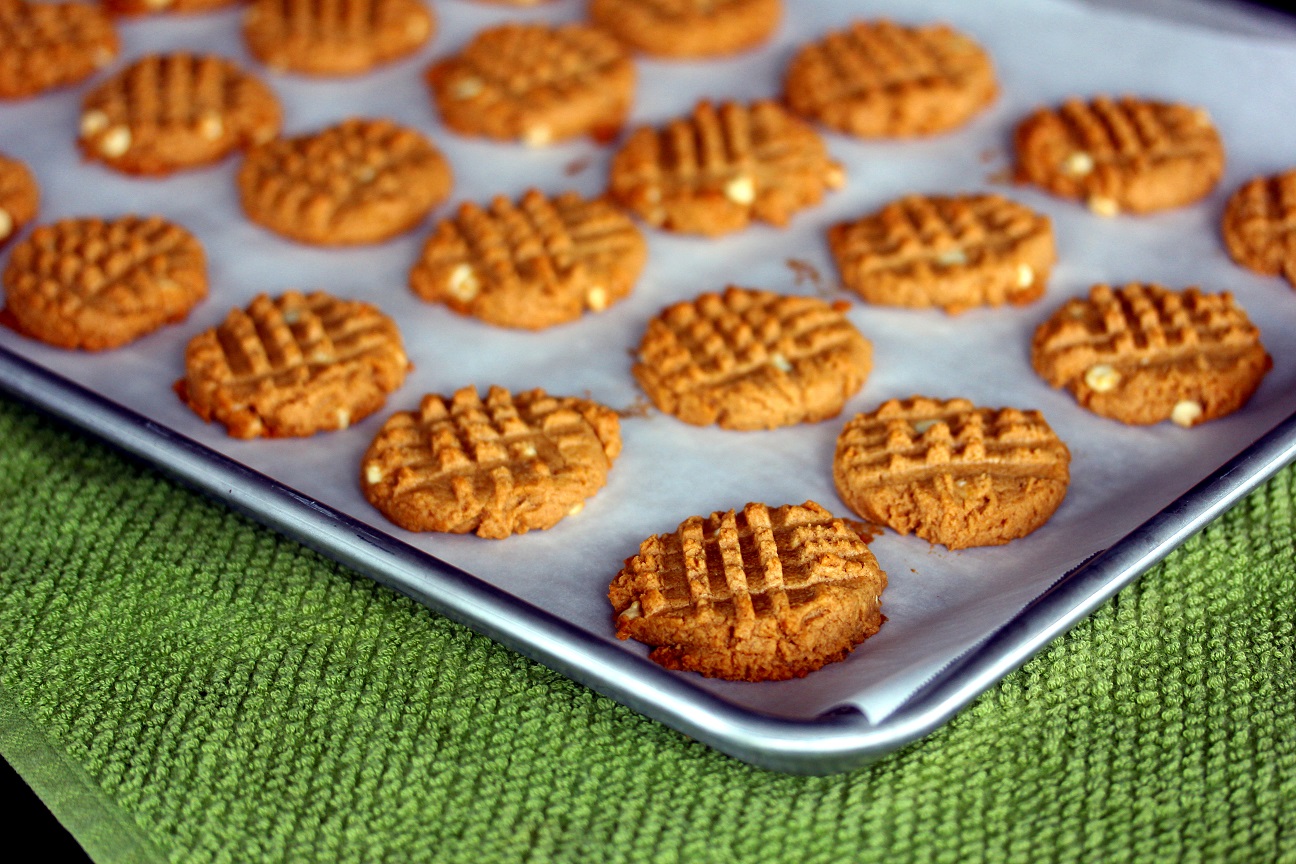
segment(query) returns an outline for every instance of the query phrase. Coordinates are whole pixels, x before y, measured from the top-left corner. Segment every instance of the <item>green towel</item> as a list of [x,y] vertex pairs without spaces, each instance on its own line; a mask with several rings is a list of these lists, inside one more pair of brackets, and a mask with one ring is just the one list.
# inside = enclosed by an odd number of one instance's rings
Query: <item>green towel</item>
[[787,777],[737,762],[591,692],[248,520],[71,429],[8,400],[0,404],[0,749],[98,862],[682,862],[1137,861],[1296,862],[1296,470],[1283,471],[934,734],[871,766],[829,777]]

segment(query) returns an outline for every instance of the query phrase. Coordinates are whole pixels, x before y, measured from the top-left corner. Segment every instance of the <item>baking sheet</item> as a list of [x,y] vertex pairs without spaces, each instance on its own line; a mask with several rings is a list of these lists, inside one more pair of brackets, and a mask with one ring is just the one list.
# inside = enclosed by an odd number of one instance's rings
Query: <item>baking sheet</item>
[[[982,42],[994,58],[1004,93],[991,109],[957,132],[921,142],[861,142],[826,133],[829,149],[847,167],[848,185],[783,230],[759,227],[717,240],[677,237],[648,229],[650,261],[632,297],[601,314],[537,334],[493,328],[413,298],[405,276],[435,218],[451,213],[457,202],[526,190],[601,192],[612,149],[583,141],[537,150],[458,137],[441,128],[420,76],[430,59],[456,50],[479,28],[504,20],[563,20],[579,17],[583,5],[564,0],[530,11],[450,0],[435,5],[440,27],[419,56],[362,78],[325,80],[261,73],[285,102],[285,134],[300,134],[349,116],[386,116],[425,131],[450,159],[456,182],[452,198],[415,232],[380,246],[335,251],[298,246],[254,227],[239,213],[233,180],[238,160],[161,180],[130,179],[78,159],[74,139],[82,87],[0,107],[0,150],[31,164],[44,190],[40,221],[94,214],[159,213],[191,229],[209,250],[212,294],[188,320],[107,355],[62,352],[0,330],[0,347],[143,416],[157,428],[205,446],[372,530],[460,568],[504,598],[486,630],[524,624],[509,608],[544,610],[599,651],[623,653],[642,669],[649,703],[661,677],[641,645],[614,640],[606,584],[646,535],[671,530],[685,517],[762,501],[774,505],[812,500],[848,516],[831,483],[832,443],[846,418],[890,398],[920,394],[1041,410],[1073,452],[1071,490],[1049,525],[1009,546],[956,552],[886,532],[872,546],[891,580],[882,602],[889,622],[849,658],[799,681],[753,685],[711,681],[687,674],[683,691],[763,716],[806,723],[848,705],[880,725],[944,668],[1008,624],[1067,572],[1121,540],[1296,411],[1296,296],[1285,283],[1237,269],[1223,252],[1216,227],[1224,200],[1245,178],[1296,166],[1296,49],[1290,42],[1205,30],[1060,0],[796,3],[773,44],[737,59],[699,63],[638,62],[639,83],[632,123],[655,123],[688,111],[697,99],[772,97],[794,46],[859,17],[887,16],[908,23],[947,20]],[[849,316],[874,344],[875,371],[840,419],[792,429],[744,433],[691,427],[655,412],[623,421],[624,450],[605,487],[581,513],[552,529],[502,541],[412,534],[390,526],[361,499],[355,477],[360,454],[388,412],[415,406],[422,394],[490,384],[591,396],[614,407],[632,408],[642,400],[628,371],[644,323],[664,305],[733,283],[794,293],[837,295],[823,231],[903,194],[987,191],[1008,195],[1053,217],[1060,255],[1044,300],[1023,309],[973,310],[960,316],[853,305]],[[1084,293],[1093,282],[1134,280],[1232,290],[1259,326],[1276,364],[1254,399],[1237,415],[1194,428],[1130,428],[1089,414],[1033,376],[1028,361],[1029,333],[1067,297]],[[258,293],[291,288],[326,290],[375,303],[398,321],[416,369],[382,412],[344,432],[291,441],[234,441],[190,413],[170,392],[188,339]],[[1012,125],[1035,106],[1098,93],[1128,93],[1201,105],[1211,112],[1229,150],[1226,176],[1212,197],[1192,207],[1150,217],[1102,219],[1071,202],[1003,184]],[[120,66],[151,50],[211,50],[258,69],[241,44],[236,11],[192,18],[123,21]],[[411,569],[395,580],[412,593],[444,591],[450,582],[439,568]],[[165,466],[179,451],[163,447],[157,457]]]

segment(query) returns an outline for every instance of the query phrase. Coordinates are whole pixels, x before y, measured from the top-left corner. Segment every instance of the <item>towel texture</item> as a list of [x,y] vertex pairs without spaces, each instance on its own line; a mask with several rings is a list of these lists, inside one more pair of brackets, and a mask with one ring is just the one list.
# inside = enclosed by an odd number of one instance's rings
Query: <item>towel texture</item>
[[98,862],[671,862],[1150,861],[1296,861],[1296,470],[1284,470],[936,733],[877,764],[829,778],[785,776],[748,767],[627,710],[194,493],[78,432],[9,400],[0,403],[0,748]]

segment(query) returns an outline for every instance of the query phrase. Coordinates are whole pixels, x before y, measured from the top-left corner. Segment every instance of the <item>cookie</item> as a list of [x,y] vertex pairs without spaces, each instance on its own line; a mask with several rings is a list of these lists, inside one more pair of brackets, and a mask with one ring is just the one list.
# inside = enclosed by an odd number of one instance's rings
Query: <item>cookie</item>
[[1041,297],[1057,253],[1049,218],[995,194],[953,196],[905,196],[857,220],[832,226],[828,231],[828,242],[845,287],[874,304],[919,308],[937,307],[954,314],[976,306],[1031,303]]
[[1014,133],[1016,181],[1036,185],[1058,196],[1084,201],[1092,212],[1108,217],[1124,212],[1140,214],[1192,204],[1209,193],[1223,174],[1225,155],[1221,139],[1208,114],[1201,108],[1124,96],[1118,99],[1101,96],[1087,102],[1072,98],[1056,108],[1041,108],[1020,122]]
[[1051,517],[1065,496],[1069,482],[1070,452],[1037,410],[978,408],[966,399],[939,400],[918,396],[903,400],[889,400],[873,412],[861,413],[846,423],[838,437],[833,460],[834,483],[844,503],[865,519],[955,550],[978,546],[1001,545],[1034,532]]
[[1296,169],[1275,175],[1256,177],[1245,183],[1231,195],[1226,205],[1221,222],[1222,233],[1229,255],[1239,265],[1268,276],[1281,275],[1296,289]]
[[693,300],[670,305],[648,323],[631,372],[657,408],[688,423],[737,430],[767,429],[827,419],[839,414],[846,400],[860,389],[871,370],[872,346],[843,315],[845,305],[831,305],[817,298],[779,295],[772,292],[731,286],[722,293],[705,293]]
[[782,14],[782,0],[591,0],[587,10],[591,21],[606,30],[631,48],[659,58],[698,59],[731,55],[757,47],[768,40],[777,28]]
[[83,99],[78,143],[84,156],[131,175],[162,175],[219,161],[235,150],[276,137],[282,124],[279,100],[267,86],[232,62],[219,57],[177,53],[145,56],[98,84]]
[[80,2],[28,2],[24,0],[4,0],[0,5],[0,99],[18,99],[34,96],[49,90],[78,83],[110,63],[119,54],[120,41],[110,17],[97,5]]
[[739,513],[732,510],[687,518],[673,533],[648,537],[612,581],[608,591],[618,639],[635,639],[653,647],[649,658],[667,668],[732,680],[759,681],[795,679],[846,657],[856,646],[877,632],[883,623],[880,600],[888,578],[856,528],[811,501],[774,508],[750,502]]
[[360,479],[363,496],[388,519],[405,530],[476,534],[481,537],[496,539],[548,528],[583,509],[586,501],[605,485],[608,473],[622,446],[616,412],[591,400],[550,395],[540,388],[515,394],[499,387],[491,387],[483,400],[475,388],[467,387],[448,397],[427,394],[416,411],[396,413],[384,423],[363,456]]
[[0,153],[0,249],[19,233],[23,227],[35,218],[39,203],[39,188],[33,175],[24,163]]
[[716,105],[703,100],[688,117],[677,119],[660,128],[642,127],[634,130],[612,160],[609,195],[651,225],[670,231],[715,236],[745,228],[754,220],[785,227],[795,212],[820,202],[826,190],[840,188],[846,181],[843,167],[831,159],[818,133],[774,102],[758,101],[749,105],[729,102]]
[[558,25],[509,23],[480,31],[458,52],[431,65],[425,75],[443,123],[457,133],[540,146],[587,134],[604,143],[618,136],[634,96],[635,68],[625,49],[615,39],[595,27],[576,23]]
[[571,191],[550,199],[534,189],[525,193],[517,203],[499,195],[487,208],[466,201],[453,218],[442,220],[428,239],[409,277],[411,290],[424,300],[444,303],[458,313],[472,315],[494,325],[535,330],[574,320],[587,311],[600,312],[629,294],[645,262],[648,248],[641,234],[630,218],[603,198],[587,199]]
[[320,131],[294,138],[281,138],[249,147],[236,179],[243,211],[252,221],[290,239],[310,244],[332,246],[381,242],[413,228],[449,194],[452,182],[450,167],[437,149],[419,132],[384,119],[349,119]]
[[1184,428],[1231,413],[1247,402],[1273,363],[1260,341],[1260,333],[1228,291],[1212,295],[1193,287],[1178,292],[1157,284],[1131,283],[1117,288],[1104,284],[1093,285],[1087,298],[1071,298],[1034,331],[1030,356],[1035,371],[1054,388],[1067,388],[1081,406],[1099,415],[1135,425],[1153,424],[1168,419]]
[[211,12],[239,5],[244,0],[100,0],[103,6],[116,15],[131,16],[170,14],[197,14]]
[[972,38],[943,23],[908,27],[885,19],[855,22],[799,49],[789,64],[784,79],[785,102],[795,112],[835,130],[863,138],[905,138],[945,133],[967,123],[996,99],[999,87],[990,57]]
[[182,321],[208,291],[205,255],[200,242],[184,228],[157,217],[125,216],[117,219],[73,218],[37,227],[13,249],[3,277],[6,294],[6,311],[20,332],[57,347],[96,351],[119,347],[172,322]]
[[308,294],[289,290],[275,299],[260,294],[245,309],[233,309],[222,323],[195,336],[185,350],[185,377],[174,385],[178,396],[205,421],[219,421],[235,439],[304,437],[323,431],[342,430],[382,408],[389,393],[400,387],[410,367],[395,323],[374,306],[363,302],[339,299],[319,291]]
[[276,72],[291,72],[318,76],[357,75],[413,54],[429,41],[435,31],[435,19],[431,8],[420,0],[252,0],[243,20],[243,37],[252,55]]

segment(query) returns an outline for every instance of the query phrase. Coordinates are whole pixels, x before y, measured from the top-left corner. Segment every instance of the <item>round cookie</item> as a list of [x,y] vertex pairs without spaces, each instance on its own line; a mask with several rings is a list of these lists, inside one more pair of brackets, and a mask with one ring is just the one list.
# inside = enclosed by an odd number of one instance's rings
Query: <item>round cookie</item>
[[1183,206],[1201,199],[1213,189],[1223,173],[1225,156],[1221,138],[1204,109],[1126,96],[1116,100],[1102,95],[1088,102],[1072,98],[1056,108],[1041,108],[1020,122],[1014,133],[1017,182],[1032,183],[1056,195],[1081,200],[1097,215],[1112,216],[1124,212],[1139,214]]
[[509,23],[479,31],[460,51],[431,65],[425,76],[444,124],[457,133],[540,146],[587,134],[599,141],[610,141],[618,135],[634,97],[635,69],[625,49],[616,40],[598,28],[576,23],[558,25]]
[[363,456],[360,475],[363,496],[388,519],[405,530],[465,533],[496,539],[548,528],[583,509],[586,501],[605,485],[608,473],[621,448],[618,417],[613,410],[587,399],[553,396],[539,389],[514,394],[500,387],[491,387],[484,399],[470,386],[448,397],[427,394],[415,412],[398,412],[386,421]]
[[233,309],[222,323],[195,336],[185,350],[185,377],[175,383],[176,394],[205,421],[222,422],[231,437],[246,439],[258,437],[306,437],[318,432],[344,429],[382,408],[388,394],[401,386],[410,367],[396,324],[372,304],[340,299],[319,291],[308,295],[289,290],[275,299],[260,294],[244,309]]
[[185,229],[157,217],[127,216],[113,220],[95,218],[67,219],[38,227],[13,249],[3,277],[7,312],[20,332],[57,347],[97,351],[119,347],[172,322],[180,321],[208,294],[205,254],[198,240]]
[[101,82],[83,97],[78,144],[84,156],[131,175],[162,175],[219,161],[234,150],[275,138],[281,127],[281,110],[278,99],[268,87],[230,61],[219,57],[178,53],[143,57]]
[[0,248],[17,235],[23,227],[36,217],[39,204],[39,188],[33,175],[24,163],[0,153]]
[[906,26],[885,19],[855,22],[799,49],[785,72],[784,93],[787,104],[795,112],[838,131],[863,138],[926,136],[949,131],[965,124],[995,100],[999,90],[992,62],[986,52],[973,39],[945,24]]
[[1281,275],[1296,289],[1296,169],[1275,175],[1256,177],[1246,182],[1231,195],[1226,205],[1221,222],[1222,233],[1228,253],[1237,264],[1262,274],[1272,276]]
[[827,238],[844,286],[870,303],[917,308],[939,307],[951,315],[976,306],[1022,305],[1040,299],[1057,254],[1049,218],[997,195],[931,196],[910,195],[897,200],[857,220],[831,226]]
[[672,533],[648,537],[610,583],[608,595],[614,614],[617,638],[634,639],[653,647],[649,658],[667,668],[731,680],[764,681],[798,678],[845,657],[859,644],[879,630],[884,620],[879,601],[888,579],[857,529],[813,502],[774,508],[751,502],[741,510],[688,518]]
[[603,198],[587,199],[571,191],[550,199],[535,189],[527,191],[517,203],[499,195],[485,208],[469,201],[461,205],[455,217],[442,220],[427,240],[409,276],[411,291],[426,301],[444,303],[456,312],[474,316],[493,325],[535,330],[578,319],[586,311],[601,312],[630,293],[647,258],[647,245],[631,219]]
[[861,388],[871,369],[872,346],[843,315],[844,306],[831,305],[817,298],[779,295],[772,292],[730,286],[721,294],[705,293],[693,300],[670,305],[648,323],[631,372],[655,405],[661,410],[693,425],[714,425],[733,430],[767,429],[827,419],[839,414],[846,400]]
[[110,17],[95,4],[79,2],[29,2],[25,0],[4,0],[0,5],[0,99],[18,99],[34,96],[49,90],[77,83],[87,78],[114,60],[120,49],[120,41]]
[[688,117],[678,118],[660,128],[641,127],[633,131],[613,158],[608,191],[612,198],[653,226],[675,232],[716,236],[746,228],[754,220],[784,227],[796,212],[820,202],[826,190],[839,188],[846,182],[842,166],[831,159],[819,134],[773,101],[713,104],[703,100]]
[[241,4],[244,0],[100,0],[104,7],[114,14],[128,16],[175,14],[182,15],[208,13]]
[[1132,283],[1116,288],[1103,284],[1093,286],[1087,298],[1071,298],[1034,331],[1030,361],[1038,374],[1053,387],[1067,389],[1083,407],[1099,415],[1137,426],[1168,420],[1186,428],[1230,413],[1245,405],[1273,364],[1261,342],[1259,332],[1228,291],[1210,295],[1194,287],[1177,292],[1156,284]]
[[698,59],[724,56],[752,49],[767,41],[777,28],[782,15],[782,0],[637,0],[591,0],[587,10],[591,21],[604,29],[632,48],[659,58]]
[[374,68],[411,55],[427,43],[435,32],[435,19],[431,8],[420,0],[253,0],[244,16],[243,36],[252,54],[274,71],[322,76],[363,74]]
[[867,520],[954,550],[975,546],[1002,545],[1035,531],[1050,518],[1064,498],[1069,482],[1069,450],[1037,411],[978,408],[966,399],[936,400],[917,396],[904,400],[890,400],[874,411],[854,416],[838,435],[832,471],[838,493],[852,510]]
[[385,119],[349,119],[318,132],[293,138],[281,138],[249,147],[236,178],[243,210],[251,220],[283,236],[305,243],[330,246],[381,242],[411,229],[449,195],[452,181],[449,165],[437,149],[420,133]]

